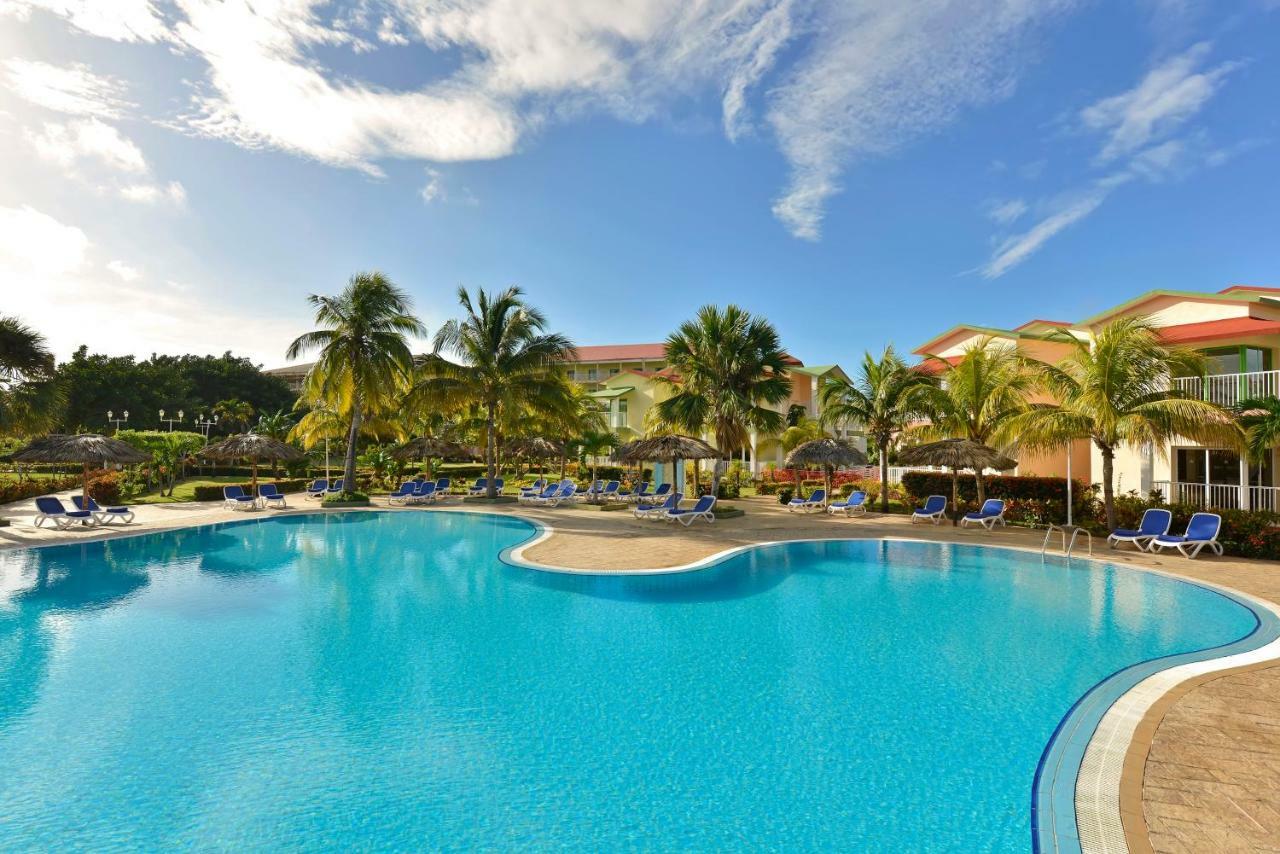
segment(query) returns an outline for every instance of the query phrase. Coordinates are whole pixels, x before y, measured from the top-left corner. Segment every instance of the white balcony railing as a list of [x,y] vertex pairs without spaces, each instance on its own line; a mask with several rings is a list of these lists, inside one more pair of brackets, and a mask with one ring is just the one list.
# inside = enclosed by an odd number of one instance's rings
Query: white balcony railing
[[628,416],[624,413],[610,412],[608,418],[609,429],[615,430],[628,427]]
[[1266,486],[1241,486],[1237,484],[1207,484],[1200,482],[1155,481],[1152,488],[1162,494],[1166,503],[1186,504],[1208,509],[1242,509],[1275,511],[1280,510],[1280,487]]
[[1215,374],[1204,377],[1180,377],[1173,380],[1174,387],[1192,397],[1206,400],[1222,406],[1233,406],[1246,399],[1272,396],[1280,397],[1280,370],[1243,373]]

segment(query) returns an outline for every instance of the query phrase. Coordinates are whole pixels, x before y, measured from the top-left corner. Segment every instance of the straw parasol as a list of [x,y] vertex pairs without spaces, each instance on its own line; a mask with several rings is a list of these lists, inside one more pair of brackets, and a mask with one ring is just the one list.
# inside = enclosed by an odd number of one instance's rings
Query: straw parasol
[[953,524],[957,524],[959,517],[958,474],[960,469],[969,469],[978,472],[987,468],[1006,470],[1017,466],[1017,461],[986,445],[967,439],[953,438],[915,446],[904,449],[897,455],[901,464],[910,466],[923,465],[944,467],[952,469],[953,503]]
[[423,436],[405,442],[390,451],[391,456],[401,461],[426,460],[429,477],[434,474],[431,459],[438,457],[449,459],[477,459],[480,455],[478,449],[446,439],[428,436]]
[[136,464],[150,460],[152,455],[122,441],[97,434],[52,434],[33,441],[9,456],[14,462],[55,463],[79,462],[83,464],[83,477],[82,493],[84,504],[88,506],[87,482],[90,463]]
[[623,463],[652,461],[673,463],[673,468],[678,470],[679,463],[684,460],[719,459],[723,456],[721,452],[701,439],[679,434],[671,434],[639,439],[620,446],[613,455],[616,460]]
[[[519,458],[545,460],[559,457],[563,454],[565,449],[563,444],[538,436],[533,436],[512,440],[506,444],[505,451]],[[545,464],[539,468],[543,470],[541,476],[545,476]]]
[[303,452],[294,446],[268,436],[251,432],[246,434],[233,435],[222,441],[207,447],[198,452],[197,456],[215,460],[232,460],[243,459],[251,461],[252,471],[252,489],[255,495],[257,491],[257,475],[258,463],[263,460],[276,461],[288,461],[300,459],[305,456]]
[[867,464],[867,458],[864,452],[846,441],[832,438],[822,438],[804,443],[793,449],[786,459],[786,466],[796,468],[806,465],[818,466],[823,469],[827,497],[830,501],[832,473],[836,468]]

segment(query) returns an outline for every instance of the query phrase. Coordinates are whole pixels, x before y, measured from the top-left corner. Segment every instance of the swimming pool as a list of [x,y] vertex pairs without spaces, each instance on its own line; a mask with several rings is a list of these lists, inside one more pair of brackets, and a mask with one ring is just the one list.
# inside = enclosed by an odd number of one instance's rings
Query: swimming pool
[[1226,644],[1254,632],[1258,618],[1245,606],[1204,588],[1151,574],[978,547],[887,541],[808,542],[761,547],[692,573],[623,577],[532,572],[497,560],[498,553],[534,535],[533,525],[511,517],[423,512],[330,514],[259,519],[95,543],[0,553],[0,847],[399,848],[615,848],[838,847],[973,851],[1030,849],[1030,792],[1040,755],[1068,708],[1105,677],[1137,662]]

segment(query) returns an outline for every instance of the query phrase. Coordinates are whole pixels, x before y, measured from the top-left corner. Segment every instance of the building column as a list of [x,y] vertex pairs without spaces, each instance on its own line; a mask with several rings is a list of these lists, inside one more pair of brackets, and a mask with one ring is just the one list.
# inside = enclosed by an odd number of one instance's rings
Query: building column
[[1240,508],[1243,510],[1250,510],[1249,467],[1247,456],[1241,453],[1239,461],[1240,493]]
[[757,476],[761,473],[758,459],[758,437],[756,431],[750,431],[749,436],[750,470],[753,476]]
[[812,376],[810,381],[811,383],[811,414],[813,418],[818,419],[820,415],[819,384],[819,378],[816,376]]

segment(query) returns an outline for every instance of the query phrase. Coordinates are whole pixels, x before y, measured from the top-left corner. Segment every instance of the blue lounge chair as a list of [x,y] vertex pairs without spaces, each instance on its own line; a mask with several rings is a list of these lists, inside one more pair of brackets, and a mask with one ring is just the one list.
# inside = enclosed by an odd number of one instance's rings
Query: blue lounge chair
[[537,495],[547,488],[549,482],[544,478],[539,478],[528,486],[520,487],[518,498],[530,495]]
[[932,521],[936,526],[944,518],[947,506],[947,497],[939,495],[928,496],[924,507],[913,510],[911,521],[912,525],[918,520]]
[[966,513],[960,521],[961,526],[966,527],[973,522],[979,524],[988,530],[992,530],[996,524],[1007,525],[1003,517],[1006,507],[1005,501],[995,498],[985,499],[983,506],[978,511]]
[[636,496],[635,501],[638,503],[661,503],[672,491],[672,483],[662,483],[651,493]]
[[627,502],[636,500],[640,497],[645,495],[650,482],[645,481],[640,483],[637,488],[630,490],[620,490],[615,497],[617,500]]
[[710,523],[714,522],[714,513],[713,509],[717,499],[713,494],[700,497],[694,507],[689,509],[682,509],[676,508],[666,511],[665,518],[669,520],[676,520],[688,528],[696,519],[701,518]]
[[503,492],[505,486],[505,482],[504,478],[498,477],[500,478],[495,478],[494,487],[496,494],[501,495]]
[[822,488],[818,488],[813,491],[807,499],[794,498],[788,503],[787,507],[790,512],[794,512],[798,510],[805,512],[815,509],[821,510],[825,505],[826,501],[826,490]]
[[1153,538],[1147,550],[1152,551],[1175,548],[1186,558],[1195,558],[1203,548],[1207,547],[1220,557],[1223,553],[1223,547],[1216,541],[1221,529],[1221,516],[1212,513],[1198,512],[1192,516],[1185,534],[1181,536],[1162,534]]
[[393,505],[396,504],[405,504],[409,502],[415,493],[417,486],[416,481],[408,481],[402,483],[398,489],[388,495],[388,503]]
[[430,502],[434,500],[436,489],[436,483],[433,481],[424,481],[417,484],[412,496],[406,500],[406,503],[417,504],[421,504]]
[[620,485],[619,481],[613,480],[606,483],[603,489],[599,494],[599,499],[605,501],[613,500],[617,498]]
[[132,523],[135,514],[126,506],[109,506],[103,510],[91,496],[88,500],[88,506],[84,506],[84,500],[82,495],[76,495],[70,498],[78,511],[89,511],[94,517],[98,524],[108,524],[117,520],[122,524]]
[[604,484],[603,480],[594,480],[582,494],[587,500],[592,500],[600,496],[603,490]]
[[532,499],[532,503],[542,506],[553,508],[558,506],[562,503],[572,502],[575,498],[577,493],[577,485],[571,481],[565,481],[557,487],[548,495],[542,495]]
[[344,488],[344,478],[339,478],[332,481],[326,490],[326,494],[337,494],[343,492]]
[[436,501],[443,500],[448,497],[451,485],[451,479],[446,477],[441,477],[436,480],[435,485],[435,493],[434,497]]
[[632,510],[636,518],[649,519],[655,518],[660,519],[665,517],[668,512],[677,509],[683,499],[683,494],[679,492],[671,492],[667,496],[664,502],[658,503],[640,503]]
[[479,495],[485,493],[487,490],[488,479],[484,477],[477,478],[473,485],[468,488],[468,495]]
[[307,490],[307,496],[314,499],[323,498],[328,489],[329,481],[324,478],[319,478],[314,480]]
[[522,492],[518,498],[518,502],[527,504],[550,498],[558,493],[561,488],[560,484],[546,485],[540,492]]
[[1117,529],[1108,536],[1107,542],[1110,548],[1115,549],[1120,543],[1131,543],[1144,552],[1152,539],[1167,534],[1172,522],[1172,512],[1162,508],[1150,508],[1145,510],[1138,530],[1126,529]]
[[52,521],[58,530],[63,530],[75,524],[81,524],[91,526],[98,525],[98,521],[91,511],[78,509],[69,512],[56,496],[44,496],[36,498],[37,513],[34,518],[35,527],[40,527],[45,520]]
[[224,505],[230,509],[243,510],[252,510],[257,508],[257,501],[256,497],[248,495],[240,485],[223,486]]
[[844,512],[847,517],[855,513],[866,514],[866,493],[862,491],[853,491],[845,501],[830,504],[827,509],[828,513],[833,514],[840,512]]
[[285,497],[278,489],[275,483],[258,484],[258,497],[264,507],[274,506],[278,509],[287,509],[287,505]]

